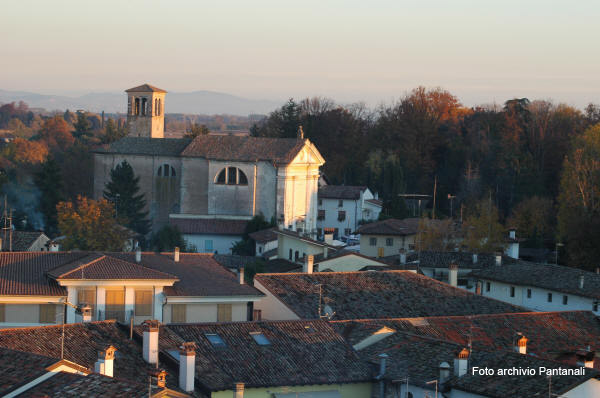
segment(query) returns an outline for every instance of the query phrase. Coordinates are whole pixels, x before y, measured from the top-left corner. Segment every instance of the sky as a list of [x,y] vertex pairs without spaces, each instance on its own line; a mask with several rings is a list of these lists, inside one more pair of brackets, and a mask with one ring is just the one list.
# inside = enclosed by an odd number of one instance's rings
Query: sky
[[388,1],[366,0],[189,1],[176,0],[62,1],[0,0],[0,89],[56,94],[81,94],[89,92],[117,92],[146,82],[172,92],[211,90],[257,99],[283,100],[291,97],[324,96],[342,103],[363,101],[372,106],[393,101],[419,85],[444,88],[454,94],[466,105],[501,103],[510,98],[550,99],[583,108],[589,102],[600,103],[599,1],[505,0]]

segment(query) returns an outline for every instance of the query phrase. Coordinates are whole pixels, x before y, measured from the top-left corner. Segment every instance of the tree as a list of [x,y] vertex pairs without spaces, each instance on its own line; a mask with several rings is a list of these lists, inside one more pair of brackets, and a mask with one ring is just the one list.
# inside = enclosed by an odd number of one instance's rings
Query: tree
[[126,136],[128,132],[126,128],[119,128],[116,124],[112,118],[109,118],[106,123],[104,131],[103,143],[108,144],[118,140]]
[[123,161],[110,172],[111,179],[106,185],[103,194],[105,199],[113,203],[115,207],[117,217],[123,225],[140,234],[145,235],[149,232],[150,222],[147,218],[148,212],[144,210],[146,203],[143,193],[139,194],[140,189],[139,184],[140,178],[135,176],[132,168],[127,161]]
[[464,243],[470,251],[479,252],[493,252],[499,249],[503,246],[504,229],[499,220],[498,210],[492,202],[491,197],[487,200],[484,199],[474,204],[468,211],[467,217],[463,226],[465,238]]
[[184,133],[184,138],[190,138],[192,139],[198,136],[205,135],[209,135],[210,131],[206,125],[202,124],[195,123]]
[[178,228],[175,226],[166,225],[157,231],[153,236],[151,240],[151,246],[154,251],[159,252],[169,251],[173,251],[175,247],[179,247],[181,251],[188,251],[187,244]]
[[600,255],[600,123],[587,129],[584,134],[574,139],[572,149],[565,159],[561,179],[561,188],[559,198],[559,204],[558,223],[559,237],[566,246],[569,264],[578,267],[590,269],[597,267],[597,260]]
[[62,117],[57,115],[46,120],[43,124],[40,130],[39,135],[41,141],[44,142],[53,154],[61,153],[73,145],[75,140],[72,134],[71,134],[69,126]]
[[91,122],[89,121],[85,112],[78,111],[77,114],[77,119],[74,125],[75,131],[75,135],[78,137],[82,137],[80,136],[85,135],[91,130],[92,126]]
[[534,196],[520,202],[514,209],[512,214],[508,221],[509,226],[516,228],[519,237],[527,239],[526,246],[540,248],[544,247],[544,242],[553,238],[555,221],[554,214],[554,205],[552,199]]
[[251,233],[262,230],[270,228],[275,226],[274,219],[270,222],[266,221],[264,216],[262,213],[253,217],[247,224],[241,241],[235,242],[232,248],[232,254],[240,255],[255,256],[255,243],[249,236]]
[[15,138],[11,143],[7,145],[3,151],[3,155],[8,159],[18,165],[34,165],[39,164],[45,161],[48,155],[48,149],[42,142],[31,141],[21,138]]
[[65,236],[62,245],[64,250],[70,250],[77,249],[81,250],[116,251],[122,251],[125,241],[129,237],[127,231],[116,222],[113,205],[104,199],[94,200],[79,196],[75,202],[59,202],[57,209],[58,227],[61,234]]
[[49,158],[42,165],[41,170],[35,174],[34,180],[37,187],[41,191],[39,207],[44,217],[45,225],[45,232],[50,236],[54,235],[58,229],[57,212],[57,207],[58,203],[64,200],[63,183],[62,174],[59,166],[53,158]]
[[417,247],[418,251],[423,251],[427,250],[434,251],[449,251],[454,249],[455,237],[455,231],[453,221],[449,219],[443,220],[434,220],[426,218],[422,218],[419,222]]

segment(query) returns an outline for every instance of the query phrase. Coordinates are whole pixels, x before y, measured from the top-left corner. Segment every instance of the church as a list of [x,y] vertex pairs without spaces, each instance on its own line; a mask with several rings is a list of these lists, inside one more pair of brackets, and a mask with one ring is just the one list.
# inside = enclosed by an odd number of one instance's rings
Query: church
[[122,139],[94,150],[94,197],[100,198],[110,177],[110,171],[125,159],[131,165],[136,176],[140,176],[140,187],[145,196],[154,231],[167,224],[181,226],[185,235],[211,236],[215,238],[192,242],[199,251],[226,253],[232,238],[220,239],[224,236],[238,236],[241,225],[262,212],[266,220],[275,220],[280,229],[290,229],[316,238],[317,200],[319,169],[325,161],[315,146],[299,132],[298,138],[278,138],[205,135],[193,139],[179,138],[164,138],[164,115],[166,91],[147,84],[127,90],[127,122],[129,134]]

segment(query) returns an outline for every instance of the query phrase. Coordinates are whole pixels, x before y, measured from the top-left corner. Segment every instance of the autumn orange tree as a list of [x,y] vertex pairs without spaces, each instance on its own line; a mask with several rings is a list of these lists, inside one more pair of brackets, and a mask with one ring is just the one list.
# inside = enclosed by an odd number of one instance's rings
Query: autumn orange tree
[[43,163],[46,159],[48,155],[48,149],[42,142],[31,141],[21,138],[15,138],[11,143],[6,146],[2,153],[4,157],[19,166],[26,165],[34,165]]
[[125,241],[128,237],[127,231],[116,222],[114,206],[105,199],[95,200],[86,197],[78,196],[75,202],[61,202],[57,205],[58,225],[61,234],[65,236],[63,243],[63,250],[70,250],[75,249],[84,250],[121,251]]
[[71,132],[71,128],[68,123],[64,120],[62,116],[57,115],[45,121],[39,132],[40,140],[45,143],[52,153],[62,152],[70,147],[74,144],[75,140]]

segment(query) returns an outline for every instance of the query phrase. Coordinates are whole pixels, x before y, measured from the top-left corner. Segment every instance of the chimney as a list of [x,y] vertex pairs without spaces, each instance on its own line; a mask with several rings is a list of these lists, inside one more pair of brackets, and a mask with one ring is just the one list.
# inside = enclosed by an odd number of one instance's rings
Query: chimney
[[245,279],[245,268],[243,267],[239,267],[238,270],[238,281],[240,285],[243,285],[245,282],[244,277]]
[[470,355],[470,351],[466,348],[464,348],[459,352],[454,360],[454,376],[460,377],[466,374],[468,369],[468,359]]
[[584,288],[584,279],[585,281],[584,275],[581,275],[579,278],[579,288],[582,289]]
[[150,376],[156,378],[156,387],[159,388],[165,388],[166,386],[166,378],[167,372],[163,369],[153,369],[149,371]]
[[50,248],[49,251],[52,252],[58,252],[59,250],[59,244],[54,242],[51,242],[49,248]]
[[135,259],[136,263],[140,263],[141,261],[141,248],[138,247],[135,252]]
[[233,393],[233,398],[243,398],[244,394],[245,384],[241,382],[238,382],[234,384]]
[[580,366],[588,368],[594,368],[594,364],[595,352],[590,350],[592,349],[588,346],[586,349],[577,351],[576,353],[577,361],[577,366]]
[[442,384],[446,382],[450,377],[450,372],[451,368],[449,364],[446,362],[442,362],[439,366],[439,383]]
[[495,255],[495,265],[497,266],[501,266],[502,264],[502,253],[498,252],[496,252]]
[[174,250],[174,262],[179,262],[180,258],[180,249],[179,247],[175,247]]
[[514,348],[515,351],[521,354],[526,354],[527,352],[527,344],[528,340],[525,336],[521,335],[521,337],[517,340],[515,345]]
[[384,353],[377,355],[380,359],[380,368],[379,373],[376,377],[377,380],[379,380],[379,398],[385,398],[385,381],[384,379],[386,371],[386,361],[389,356],[388,354]]
[[331,245],[333,242],[333,233],[326,233],[328,232],[324,233],[324,242],[327,244]]
[[449,283],[450,285],[456,287],[458,286],[457,282],[458,278],[458,265],[454,262],[449,265],[449,277],[448,275]]
[[145,361],[151,364],[158,364],[158,348],[159,330],[160,322],[157,320],[145,320],[142,325],[144,326],[143,333],[143,357]]
[[314,257],[313,255],[307,255],[305,258],[304,264],[303,267],[303,272],[308,274],[312,274],[313,273]]
[[194,342],[186,342],[180,347],[179,354],[179,387],[186,392],[194,391],[195,371],[195,363],[196,351],[195,353],[196,346]]
[[406,252],[404,248],[401,248],[399,251],[399,258],[400,264],[406,264]]
[[476,284],[476,289],[475,293],[478,295],[481,295],[482,293],[482,283],[481,281],[477,281]]
[[473,264],[477,264],[478,260],[478,256],[477,253],[473,253],[472,256],[472,262]]
[[509,229],[509,238],[512,239],[516,239],[516,230],[514,228],[510,228],[512,229]]
[[114,346],[110,345],[104,350],[99,352],[97,361],[95,362],[94,371],[105,376],[113,377],[114,357],[116,350]]
[[328,258],[328,248],[326,245],[323,249],[323,256],[324,258]]
[[82,322],[85,323],[91,322],[92,320],[92,307],[88,305],[86,305],[81,308],[81,310]]

